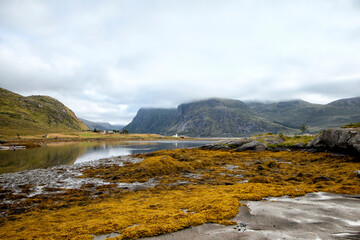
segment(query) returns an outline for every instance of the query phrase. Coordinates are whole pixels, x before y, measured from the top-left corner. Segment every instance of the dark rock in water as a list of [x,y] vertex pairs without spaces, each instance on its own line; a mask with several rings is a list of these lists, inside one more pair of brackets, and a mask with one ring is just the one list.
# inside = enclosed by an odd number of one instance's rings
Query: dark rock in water
[[266,144],[256,141],[252,141],[254,142],[250,142],[245,144],[240,147],[239,147],[234,151],[243,151],[247,150],[262,151],[266,150],[267,146]]
[[345,150],[351,152],[355,152],[356,154],[360,154],[360,133],[359,129],[327,129],[321,134],[317,137],[312,140],[308,145],[308,147],[315,148],[328,148]]

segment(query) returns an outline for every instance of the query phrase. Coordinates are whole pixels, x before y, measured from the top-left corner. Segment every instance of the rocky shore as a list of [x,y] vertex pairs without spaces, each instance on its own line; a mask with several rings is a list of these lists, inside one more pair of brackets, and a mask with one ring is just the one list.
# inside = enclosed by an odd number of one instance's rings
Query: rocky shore
[[260,151],[269,150],[274,151],[293,150],[297,151],[299,150],[317,152],[315,151],[324,152],[338,152],[352,155],[356,157],[360,156],[360,128],[339,128],[335,129],[327,129],[322,132],[307,144],[303,143],[296,143],[285,147],[281,145],[285,140],[277,135],[264,135],[257,137],[249,137],[236,140],[226,141],[220,141],[216,143],[203,146],[200,148],[211,150],[226,150],[245,151],[249,150],[254,151]]
[[[0,175],[0,202],[1,210],[0,239],[31,239],[35,237],[46,239],[91,239],[100,240],[109,238],[130,239],[158,236],[150,239],[348,239],[357,239],[360,235],[359,227],[360,191],[360,164],[354,157],[354,151],[352,156],[322,152],[337,150],[336,144],[345,143],[341,149],[354,148],[358,142],[358,133],[348,129],[332,135],[326,131],[307,144],[303,143],[290,147],[283,147],[284,139],[277,135],[270,135],[224,141],[194,149],[164,150],[152,153],[106,159],[69,166],[61,166],[44,169],[38,169]],[[329,135],[337,143],[331,146],[327,141]],[[347,130],[350,136],[334,138],[333,136],[344,136]]]

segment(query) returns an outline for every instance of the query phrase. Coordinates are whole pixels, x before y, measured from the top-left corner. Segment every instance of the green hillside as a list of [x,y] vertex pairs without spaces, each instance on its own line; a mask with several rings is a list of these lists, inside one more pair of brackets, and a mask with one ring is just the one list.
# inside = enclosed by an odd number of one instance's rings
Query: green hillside
[[88,129],[75,115],[72,111],[56,99],[46,96],[33,96],[25,97],[7,90],[0,88],[0,137],[15,136],[19,133],[21,135],[38,134],[42,134],[54,132],[68,132],[86,130]]

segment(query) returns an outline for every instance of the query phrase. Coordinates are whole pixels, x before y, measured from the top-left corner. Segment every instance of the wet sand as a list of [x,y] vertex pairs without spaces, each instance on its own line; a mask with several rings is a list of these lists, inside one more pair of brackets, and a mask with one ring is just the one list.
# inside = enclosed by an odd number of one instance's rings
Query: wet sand
[[325,240],[330,239],[360,239],[360,196],[341,195],[319,192],[321,193],[312,193],[302,197],[292,198],[285,197],[277,198],[270,198],[263,201],[243,201],[248,206],[241,206],[237,215],[233,220],[237,222],[238,226],[224,226],[217,224],[205,224],[197,227],[193,227],[173,233],[149,238],[142,238],[145,240],[186,240],[191,239],[202,240],[209,239],[216,240],[225,239],[229,240],[278,239],[301,239],[316,240],[321,239]]

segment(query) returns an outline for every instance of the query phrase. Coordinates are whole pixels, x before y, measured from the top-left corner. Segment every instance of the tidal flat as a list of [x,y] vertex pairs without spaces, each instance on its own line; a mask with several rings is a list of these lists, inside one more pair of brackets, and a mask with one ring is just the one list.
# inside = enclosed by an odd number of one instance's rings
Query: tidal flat
[[[0,239],[101,239],[132,239],[157,236],[182,230],[188,231],[196,226],[202,228],[224,226],[236,230],[237,239],[257,239],[251,237],[251,231],[259,234],[270,229],[261,229],[262,218],[255,219],[258,214],[253,205],[275,201],[274,198],[297,199],[310,193],[332,193],[336,196],[352,195],[354,200],[360,193],[360,163],[350,156],[320,152],[294,151],[268,151],[254,152],[250,151],[238,152],[229,150],[175,149],[108,159],[71,166],[62,166],[46,169],[25,171],[0,175],[0,192],[1,214]],[[282,220],[291,223],[296,213],[301,215],[294,204],[293,212],[286,206],[287,213]],[[338,205],[330,201],[323,204],[336,209],[343,205],[345,216],[352,208],[346,209],[346,204],[334,198]],[[335,229],[331,233],[331,227],[328,234],[320,233],[330,239],[338,239],[342,233]],[[317,224],[307,224],[306,232],[310,234],[319,232]],[[268,215],[279,215],[280,211],[269,211]],[[356,225],[359,219],[345,219]],[[331,226],[331,219],[320,219]],[[306,222],[306,207],[302,212]],[[314,212],[316,223],[315,207],[307,209]],[[275,223],[273,229],[278,230]],[[244,209],[250,209],[247,213]]]

